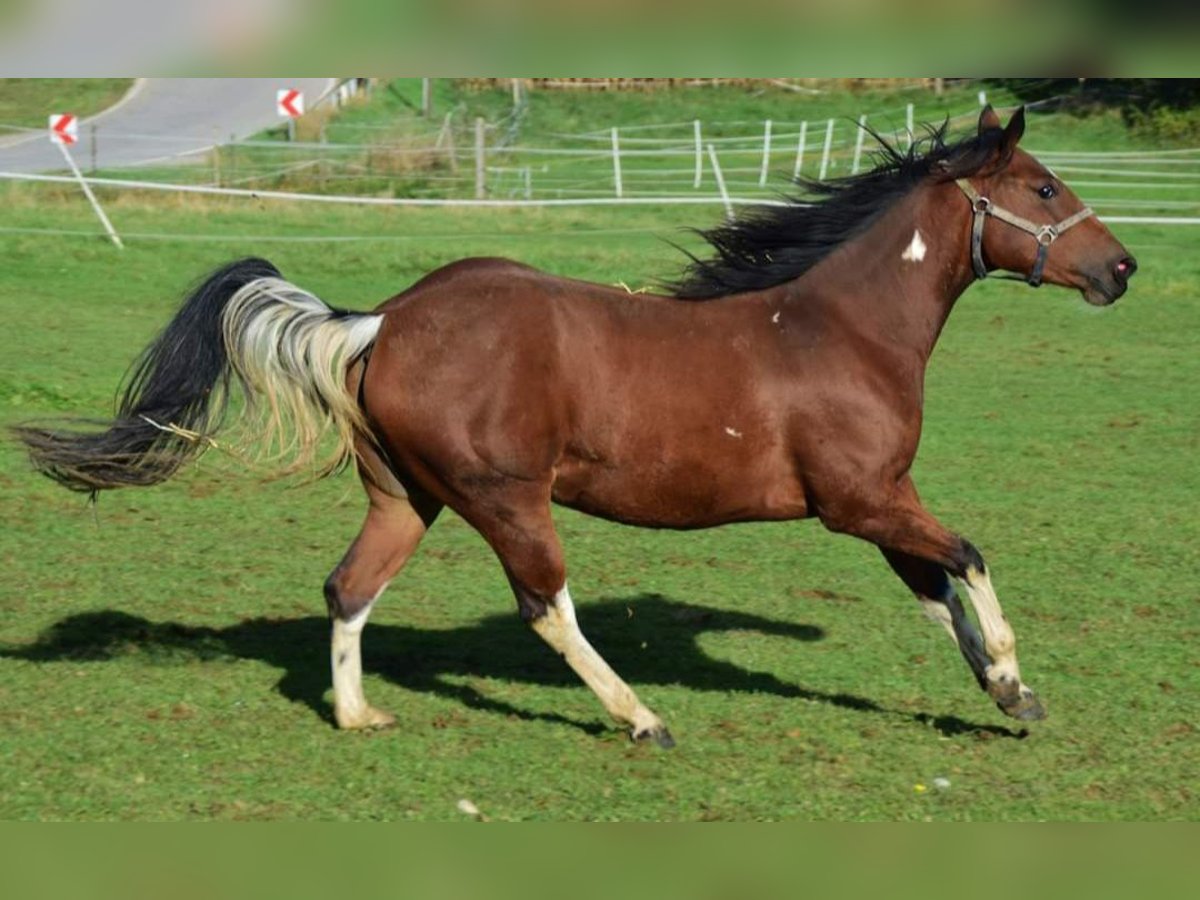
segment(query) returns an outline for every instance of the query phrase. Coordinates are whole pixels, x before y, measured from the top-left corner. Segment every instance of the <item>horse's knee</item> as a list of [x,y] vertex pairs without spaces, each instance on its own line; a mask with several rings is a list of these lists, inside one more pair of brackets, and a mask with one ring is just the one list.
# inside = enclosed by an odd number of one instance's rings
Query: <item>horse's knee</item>
[[966,539],[959,537],[960,545],[953,561],[953,566],[950,570],[955,577],[969,580],[973,574],[986,574],[986,567],[983,557],[977,548]]

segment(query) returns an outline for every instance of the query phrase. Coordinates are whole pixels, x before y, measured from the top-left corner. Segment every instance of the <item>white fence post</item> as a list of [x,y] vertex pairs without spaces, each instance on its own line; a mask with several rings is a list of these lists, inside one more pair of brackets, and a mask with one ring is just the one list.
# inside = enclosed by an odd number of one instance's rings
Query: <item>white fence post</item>
[[734,210],[728,194],[723,176],[713,144],[709,142],[707,149],[721,198],[725,207],[727,218],[731,220],[734,218]]
[[862,148],[866,131],[865,129],[867,118],[866,114],[861,114],[859,118],[851,174],[857,174],[859,170],[860,166]]
[[483,199],[485,195],[485,148],[484,121],[482,117],[476,117],[475,122],[475,195],[477,199]]
[[444,116],[443,122],[435,143],[435,150],[446,150],[448,161],[452,172],[457,173],[458,169],[458,160],[454,142],[452,121],[453,111]]
[[793,179],[798,179],[801,174],[805,149],[807,126],[807,121],[803,121],[801,124],[798,142],[797,154],[793,172]]
[[532,185],[531,166],[524,166],[524,181],[525,199],[532,199]]
[[703,164],[703,155],[701,131],[701,122],[697,118],[693,123],[695,150],[695,170],[694,175],[693,188],[699,188],[702,180]]
[[911,147],[914,140],[914,104],[908,103],[906,110],[906,147]]
[[86,196],[105,229],[110,239],[119,249],[123,249],[123,244],[99,203],[86,180],[65,145],[60,143],[58,146]]
[[819,175],[819,180],[825,180],[828,172],[834,124],[834,120],[830,118],[827,123],[824,145]]
[[978,99],[980,107],[983,107],[987,105],[987,98],[986,91],[980,90],[978,93]]
[[765,186],[767,182],[768,173],[770,161],[772,129],[772,119],[767,119],[764,126],[763,149],[763,154],[759,182],[759,186]]
[[618,129],[616,126],[611,129],[612,141],[613,170],[616,198],[623,198],[623,191]]
[[432,78],[426,77],[422,79],[422,115],[428,117],[432,111]]

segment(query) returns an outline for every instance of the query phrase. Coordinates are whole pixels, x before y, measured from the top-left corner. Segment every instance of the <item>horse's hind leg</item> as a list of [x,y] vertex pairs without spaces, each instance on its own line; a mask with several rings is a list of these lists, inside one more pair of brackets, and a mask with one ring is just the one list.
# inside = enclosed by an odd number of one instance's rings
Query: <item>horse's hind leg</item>
[[412,496],[407,498],[393,496],[368,483],[369,509],[360,533],[325,583],[325,594],[332,622],[331,658],[334,690],[334,715],[338,726],[345,729],[379,728],[393,724],[394,717],[372,707],[366,702],[362,687],[361,634],[374,602],[415,551],[420,540],[440,510],[440,505],[423,497]]
[[981,688],[987,690],[986,670],[990,662],[984,648],[983,640],[973,624],[967,617],[961,602],[947,574],[940,566],[901,552],[883,548],[882,553],[892,568],[919,600],[927,617],[943,626],[960,651]]
[[567,584],[562,551],[547,506],[541,506],[525,513],[506,508],[503,514],[472,518],[500,559],[515,593],[521,616],[546,643],[558,652],[596,695],[610,715],[629,730],[635,740],[653,739],[662,747],[673,747],[673,739],[659,717],[642,704],[632,689],[614,671],[588,641],[579,628]]

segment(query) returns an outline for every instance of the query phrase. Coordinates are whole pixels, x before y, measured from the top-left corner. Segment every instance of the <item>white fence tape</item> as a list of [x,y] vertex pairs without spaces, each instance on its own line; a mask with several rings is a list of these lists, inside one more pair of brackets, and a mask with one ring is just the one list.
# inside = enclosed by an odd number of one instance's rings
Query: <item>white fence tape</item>
[[[225,188],[202,185],[180,185],[135,180],[87,177],[86,181],[92,185],[104,187],[289,201],[393,207],[471,207],[480,208],[617,206],[626,205],[705,205],[724,204],[727,208],[732,205],[789,205],[787,201],[714,195],[695,196],[677,195],[624,196],[529,199],[523,198],[488,199],[404,198],[319,194],[237,188]],[[1102,221],[1129,224],[1200,225],[1200,217],[1122,216],[1101,216]],[[8,180],[51,183],[77,183],[73,177],[0,172],[0,180]]]

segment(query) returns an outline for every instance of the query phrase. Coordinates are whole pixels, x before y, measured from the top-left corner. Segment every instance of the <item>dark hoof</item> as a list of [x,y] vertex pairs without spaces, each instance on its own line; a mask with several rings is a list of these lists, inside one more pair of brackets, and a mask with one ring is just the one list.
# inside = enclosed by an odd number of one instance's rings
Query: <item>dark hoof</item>
[[1035,695],[1030,691],[1022,691],[1014,702],[997,704],[1001,711],[1013,718],[1024,721],[1034,721],[1046,719],[1045,709]]
[[675,746],[675,742],[667,728],[664,726],[657,727],[643,730],[633,735],[634,742],[642,743],[653,740],[663,749],[671,749]]

